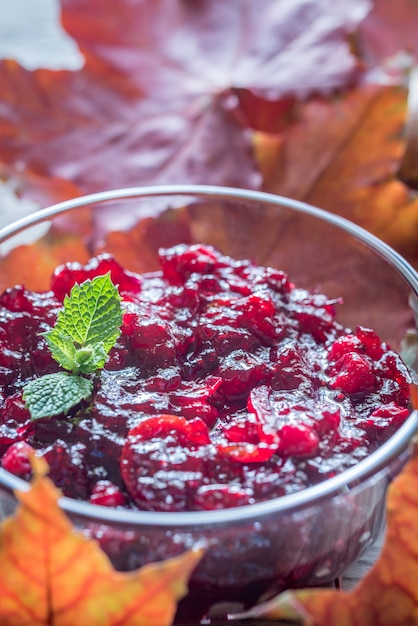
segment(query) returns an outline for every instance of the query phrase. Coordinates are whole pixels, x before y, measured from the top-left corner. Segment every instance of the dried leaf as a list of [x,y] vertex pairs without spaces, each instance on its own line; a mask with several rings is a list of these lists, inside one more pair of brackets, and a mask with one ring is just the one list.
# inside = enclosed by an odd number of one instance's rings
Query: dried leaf
[[273,600],[249,612],[246,617],[262,617],[274,620],[284,619],[310,626],[417,626],[418,621],[418,461],[418,439],[414,443],[413,456],[389,488],[387,503],[387,527],[384,547],[378,561],[352,592],[345,592],[337,590],[311,589],[285,592]]
[[78,71],[25,70],[12,61],[0,63],[0,135],[0,163],[23,170],[26,174],[70,181],[83,192],[141,184],[191,182],[249,187],[260,187],[261,179],[254,157],[250,127],[276,131],[282,127],[294,99],[314,93],[328,93],[352,84],[361,72],[361,64],[350,50],[348,37],[371,7],[368,0],[330,3],[326,0],[240,0],[201,2],[185,2],[181,0],[120,0],[116,12],[114,5],[103,0],[62,0],[62,20],[65,28],[78,44],[85,58],[85,66]]
[[160,563],[147,565],[135,572],[124,573],[115,571],[107,557],[95,541],[87,539],[74,531],[72,525],[58,505],[59,492],[45,474],[47,467],[43,460],[34,458],[35,475],[30,491],[17,494],[20,504],[15,516],[3,521],[0,538],[0,623],[4,626],[73,626],[81,621],[92,626],[169,626],[172,622],[178,600],[185,595],[188,577],[200,558],[200,550],[190,551],[180,556]]
[[418,198],[397,177],[400,161],[405,148],[403,130],[406,114],[407,93],[405,88],[389,86],[381,87],[366,85],[352,90],[342,98],[321,99],[313,98],[299,107],[298,116],[283,133],[280,149],[273,153],[271,145],[258,134],[258,155],[263,168],[268,190],[278,194],[300,199],[351,220],[390,244],[414,264],[418,263],[417,235],[418,223]]

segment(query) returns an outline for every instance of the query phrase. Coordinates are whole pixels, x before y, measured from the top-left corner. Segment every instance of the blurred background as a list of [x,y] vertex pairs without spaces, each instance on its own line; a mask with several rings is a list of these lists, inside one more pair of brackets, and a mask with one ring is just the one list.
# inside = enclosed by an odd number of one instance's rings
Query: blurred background
[[186,2],[181,0],[0,0],[0,224],[53,202],[109,188],[166,183],[201,183],[260,189],[301,200],[351,219],[393,246],[418,268],[418,157],[417,102],[414,75],[418,46],[418,3],[414,0],[339,0],[219,0]]
[[14,58],[26,68],[33,69],[44,67],[59,69],[76,69],[80,67],[83,60],[74,42],[62,28],[59,15],[60,9],[57,0],[0,0],[0,58]]

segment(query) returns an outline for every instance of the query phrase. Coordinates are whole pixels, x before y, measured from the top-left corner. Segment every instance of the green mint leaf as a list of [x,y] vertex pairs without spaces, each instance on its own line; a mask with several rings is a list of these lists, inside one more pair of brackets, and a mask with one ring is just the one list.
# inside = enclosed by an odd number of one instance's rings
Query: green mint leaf
[[[92,372],[105,364],[105,357],[116,341],[120,334],[120,327],[122,323],[122,312],[119,294],[117,288],[110,279],[110,273],[84,282],[80,285],[74,285],[69,296],[64,299],[64,308],[59,312],[56,324],[53,329],[44,334],[53,358],[64,368],[74,372]],[[91,360],[85,358],[91,348]],[[77,354],[80,348],[82,352]]]
[[99,343],[93,346],[90,345],[76,350],[74,357],[77,370],[82,373],[91,373],[104,366],[106,361],[107,353],[103,344],[104,343]]
[[28,383],[24,388],[23,398],[31,414],[32,420],[48,417],[56,415],[65,414],[72,408],[91,395],[93,387],[92,380],[62,372],[59,372],[43,376]]
[[72,339],[70,336],[57,332],[55,328],[43,334],[44,335],[53,357],[63,368],[72,371],[77,370],[76,356],[76,348]]
[[58,314],[54,328],[43,334],[53,357],[63,368],[70,371],[71,375],[65,372],[50,374],[39,378],[25,385],[23,391],[23,398],[33,420],[67,413],[72,408],[91,395],[93,388],[93,381],[78,375],[92,373],[105,365],[107,355],[119,336],[122,319],[121,299],[117,288],[112,282],[109,273],[75,285],[68,296],[64,300],[64,307]]

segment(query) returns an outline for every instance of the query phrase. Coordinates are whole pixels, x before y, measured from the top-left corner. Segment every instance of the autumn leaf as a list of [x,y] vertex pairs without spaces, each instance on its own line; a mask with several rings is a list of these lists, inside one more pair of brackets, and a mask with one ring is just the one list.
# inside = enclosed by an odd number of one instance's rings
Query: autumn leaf
[[[0,62],[0,176],[15,180],[19,194],[31,197],[42,205],[86,192],[149,183],[192,182],[259,188],[306,201],[351,219],[391,244],[414,263],[418,263],[416,232],[418,221],[418,202],[396,176],[405,146],[404,133],[407,93],[406,87],[356,86],[364,61],[368,70],[402,47],[414,53],[411,36],[418,19],[417,2],[381,0],[331,4],[326,0],[241,0],[186,3],[181,0],[143,0],[137,4],[121,0],[117,10],[103,0],[62,0],[62,22],[85,56],[85,66],[78,71],[25,70],[13,61]],[[355,37],[354,55],[347,44],[352,33]]]
[[65,230],[66,222],[65,218],[60,226],[55,224],[47,234],[34,243],[30,244],[23,244],[13,249],[5,256],[0,258],[0,293],[7,288],[19,284],[23,284],[29,289],[43,291],[48,289],[51,277],[56,267],[66,262],[75,261],[86,263],[91,256],[81,234],[87,227],[87,221],[83,218],[78,219],[75,214],[67,233]]
[[386,79],[398,80],[400,72],[405,71],[407,64],[407,55],[411,56],[409,62],[416,61],[418,54],[418,42],[417,38],[418,20],[418,4],[416,0],[374,0],[371,12],[360,26],[358,33],[358,44],[363,58],[367,60],[371,67],[380,66],[386,73]]
[[[396,177],[405,144],[403,136],[407,94],[406,87],[355,86],[364,59],[371,68],[402,46],[414,53],[410,33],[418,19],[418,6],[409,0],[394,4],[387,0],[330,3],[325,0],[279,0],[185,3],[181,0],[143,0],[139,3],[119,2],[117,12],[102,0],[62,0],[62,22],[85,56],[85,67],[77,71],[25,70],[12,61],[0,63],[0,136],[0,174],[18,181],[18,192],[36,199],[42,205],[56,200],[58,195],[70,197],[84,192],[141,184],[176,182],[216,183],[250,188],[263,186],[268,191],[303,200],[349,218],[388,242],[414,263],[418,263],[415,231],[418,223],[418,202]],[[355,31],[358,58],[349,51],[348,36]]]
[[298,116],[284,131],[276,136],[276,144],[271,135],[258,136],[257,151],[268,191],[304,201],[351,220],[388,243],[400,252],[414,265],[418,264],[417,232],[418,226],[418,200],[415,193],[399,180],[397,175],[405,146],[404,128],[406,115],[407,92],[404,87],[365,85],[351,90],[343,97],[325,98],[312,98],[298,108]]
[[416,438],[413,451],[413,456],[389,488],[387,503],[387,527],[384,546],[381,555],[374,566],[352,592],[325,589],[288,591],[281,594],[273,600],[248,612],[244,617],[263,618],[274,620],[288,620],[310,626],[417,626],[418,621],[418,440]]
[[[13,189],[17,198],[22,197],[28,197],[40,207],[61,202],[70,198],[80,195],[80,189],[69,180],[62,178],[46,178],[41,173],[37,173],[17,167],[14,164],[10,165],[2,163],[0,158],[0,180],[11,180],[13,184]],[[1,87],[0,89],[0,103],[1,101]]]
[[294,100],[315,93],[327,94],[352,84],[361,73],[361,63],[350,50],[348,37],[370,8],[369,0],[353,0],[349,3],[324,0],[218,0],[191,2],[180,0],[143,0],[139,2],[119,1],[116,12],[113,4],[102,0],[62,0],[62,23],[77,43],[85,59],[84,67],[77,71],[25,70],[12,61],[0,63],[0,160],[12,175],[16,173],[41,176],[57,181],[69,180],[82,192],[142,184],[192,182],[258,188],[262,182],[254,156],[251,126],[279,128]]
[[95,541],[87,539],[74,531],[72,524],[58,506],[60,493],[45,475],[47,468],[44,459],[34,458],[35,476],[29,491],[16,494],[21,504],[15,515],[3,522],[0,537],[0,625],[5,626],[73,626],[81,621],[90,626],[170,626],[175,613],[177,601],[186,594],[186,582],[201,556],[201,550],[192,550],[169,560],[145,566],[137,571],[125,573],[115,571],[107,557]]

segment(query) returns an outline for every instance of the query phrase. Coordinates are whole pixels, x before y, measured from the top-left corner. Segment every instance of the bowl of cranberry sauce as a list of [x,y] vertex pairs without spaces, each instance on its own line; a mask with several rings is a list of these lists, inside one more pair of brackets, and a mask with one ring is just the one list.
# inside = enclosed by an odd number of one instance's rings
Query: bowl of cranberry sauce
[[[417,428],[417,413],[410,408],[410,387],[415,381],[412,359],[403,359],[406,333],[416,326],[411,306],[418,295],[418,278],[413,268],[390,247],[350,222],[306,204],[268,194],[234,189],[199,186],[169,186],[116,190],[78,198],[38,212],[0,231],[0,290],[0,509],[5,516],[15,509],[14,489],[27,489],[31,473],[28,456],[33,449],[48,461],[51,477],[64,494],[59,503],[81,532],[98,540],[116,568],[124,571],[174,556],[203,541],[206,553],[192,576],[187,597],[180,603],[176,623],[194,623],[245,608],[286,588],[329,584],[373,542],[382,527],[387,485],[409,456],[409,442]],[[45,339],[74,284],[108,274],[118,289],[123,310],[121,331],[103,367],[93,374],[93,392],[66,413],[33,420],[23,398],[23,387],[33,380],[61,369],[49,350]]]

